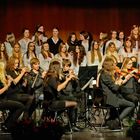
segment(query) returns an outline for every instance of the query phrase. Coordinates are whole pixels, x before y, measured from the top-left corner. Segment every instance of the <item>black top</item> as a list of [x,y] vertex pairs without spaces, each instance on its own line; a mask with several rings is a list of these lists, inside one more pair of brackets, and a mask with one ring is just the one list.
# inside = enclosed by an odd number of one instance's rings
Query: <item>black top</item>
[[54,55],[58,53],[58,49],[60,44],[61,42],[62,44],[63,40],[59,38],[56,44],[52,39],[52,37],[48,39],[47,42],[49,45],[50,52],[54,54]]
[[44,86],[44,99],[48,100],[48,101],[52,100],[50,101],[55,100],[57,99],[58,92],[57,89],[58,85],[59,81],[58,83],[58,78],[57,77],[53,77],[51,76],[48,80],[48,82],[46,86]]
[[31,70],[27,75],[27,80],[28,86],[27,84],[28,92],[28,93],[32,95],[32,94],[37,93],[37,91],[38,89],[41,93],[43,86],[42,71],[42,69],[39,69],[39,73],[38,74],[34,73],[32,69]]
[[107,74],[106,72],[102,71],[99,79],[99,85],[103,91],[103,93],[106,97],[106,104],[114,106],[114,107],[118,107],[118,99],[123,97],[121,95],[120,92],[120,88],[121,88],[120,86],[115,84],[115,81],[113,81],[111,75]]
[[[1,93],[3,94],[0,94],[0,99],[3,99],[5,97],[5,93]],[[0,80],[0,88],[1,90],[4,86],[2,82]]]
[[[12,82],[10,87],[9,90],[8,95],[11,94],[12,94],[15,93],[13,94],[18,93],[24,93],[25,89],[24,90],[25,87],[23,85],[24,80],[22,77],[20,80],[16,85]],[[17,72],[11,70],[7,70],[7,74],[9,75],[14,79],[19,76],[20,72],[20,70],[15,71]]]

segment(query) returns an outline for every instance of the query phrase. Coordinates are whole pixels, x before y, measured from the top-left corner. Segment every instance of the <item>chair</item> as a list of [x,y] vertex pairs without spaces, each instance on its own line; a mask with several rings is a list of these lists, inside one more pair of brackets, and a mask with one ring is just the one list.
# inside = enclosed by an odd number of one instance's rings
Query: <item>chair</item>
[[[93,121],[90,123],[96,123],[94,124],[100,126],[100,129],[101,131],[104,125],[108,125],[107,122],[109,120],[116,120],[114,119],[108,119],[111,117],[110,114],[110,113],[112,109],[115,110],[116,114],[116,117],[119,121],[120,125],[120,129],[123,129],[122,121],[120,120],[119,115],[120,113],[119,112],[120,108],[116,107],[109,106],[105,106],[99,105],[101,106],[93,106],[93,110],[91,114],[91,119],[92,117],[91,121]],[[98,119],[101,119],[97,122],[96,118],[97,119],[100,118]],[[98,113],[98,118],[95,116],[97,116],[96,113]],[[111,128],[112,130],[116,128]],[[96,124],[97,123],[99,124]]]
[[[100,120],[100,124],[99,122],[98,126],[99,124],[101,131],[104,125],[104,123],[105,125],[108,119],[109,121],[109,118],[113,120],[116,117],[119,121],[121,129],[123,129],[122,122],[119,116],[120,116],[120,108],[118,107],[114,107],[110,105],[107,105],[106,102],[106,97],[104,94],[103,96],[102,89],[95,87],[97,89],[94,89],[93,107],[92,107],[93,109],[91,111],[91,117],[92,117],[91,119],[92,123],[96,123],[96,120],[97,112],[99,117],[98,117]],[[111,113],[114,115],[112,117]],[[112,112],[113,111],[113,114]]]
[[45,104],[43,102],[43,108],[42,119],[48,123],[60,123],[63,127],[67,126],[69,127],[69,131],[70,133],[74,132],[72,130],[72,125],[71,125],[68,113],[68,108],[58,110],[58,109],[56,110],[49,107],[48,102],[47,104],[44,100]]

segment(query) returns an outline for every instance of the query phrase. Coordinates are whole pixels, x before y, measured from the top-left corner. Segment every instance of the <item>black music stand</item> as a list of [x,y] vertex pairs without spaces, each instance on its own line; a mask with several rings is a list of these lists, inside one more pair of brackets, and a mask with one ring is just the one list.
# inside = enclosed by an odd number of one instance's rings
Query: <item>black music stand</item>
[[78,79],[79,77],[80,86],[83,87],[91,78],[92,76],[94,79],[94,81],[97,77],[98,67],[97,65],[95,66],[87,66],[83,67],[85,66],[80,66],[79,68]]
[[90,95],[91,97],[91,89],[89,89],[89,85],[90,85],[92,81],[97,79],[98,67],[99,66],[87,66],[85,67],[80,67],[79,70],[78,76],[82,92],[83,91],[84,91],[84,95],[85,109],[84,115],[85,123],[85,127],[88,125],[94,127],[95,129],[96,131],[96,128],[92,125],[94,124],[91,124],[88,117],[89,110],[88,101]]
[[120,69],[122,67],[122,63],[117,63],[117,65]]
[[[137,62],[133,62],[133,66],[134,68],[138,68],[138,63]],[[122,67],[122,63],[117,63],[117,65],[120,69]]]

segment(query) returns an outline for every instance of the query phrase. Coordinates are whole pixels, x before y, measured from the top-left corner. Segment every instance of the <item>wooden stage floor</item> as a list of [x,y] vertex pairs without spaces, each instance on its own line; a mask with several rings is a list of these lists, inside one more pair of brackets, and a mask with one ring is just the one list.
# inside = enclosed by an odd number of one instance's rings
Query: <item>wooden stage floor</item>
[[[96,132],[95,129],[86,128],[81,131],[79,132],[74,132],[71,134],[66,134],[62,135],[61,140],[132,140],[132,138],[126,136],[126,132],[127,128],[122,129],[124,130],[112,131],[106,128],[104,128],[103,127],[102,132],[98,127]],[[10,134],[2,133],[0,133],[0,140],[13,140]],[[31,137],[30,140],[32,140]],[[39,140],[41,140],[40,138]],[[47,139],[47,136],[46,137]]]
[[132,138],[126,136],[126,130],[127,128],[122,129],[124,130],[112,131],[108,129],[102,129],[102,131],[98,130],[96,132],[93,128],[93,130],[86,128],[87,129],[81,132],[74,132],[73,134],[67,135],[63,135],[61,140],[132,140]]

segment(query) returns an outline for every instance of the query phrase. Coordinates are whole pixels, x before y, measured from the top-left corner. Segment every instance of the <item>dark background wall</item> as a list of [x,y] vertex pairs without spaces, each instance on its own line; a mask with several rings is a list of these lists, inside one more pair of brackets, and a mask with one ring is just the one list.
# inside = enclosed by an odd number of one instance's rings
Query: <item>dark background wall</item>
[[86,30],[92,33],[95,38],[100,34],[98,33],[102,31],[104,32],[108,32],[112,29],[119,30],[124,30],[126,34],[129,34],[132,25],[135,24],[139,25],[140,21],[140,12],[139,8],[138,1],[134,0],[121,0],[123,1],[115,0],[84,0],[86,1],[80,0],[30,0],[26,1],[26,0],[21,1],[17,0],[0,0],[0,40],[3,41],[7,32],[14,32],[17,38],[21,37],[21,32],[24,26],[29,28],[33,34],[36,25],[42,23],[44,26],[48,36],[50,36],[52,28],[57,25],[60,29],[60,34],[65,41],[69,32],[74,31],[78,33],[82,30]]

